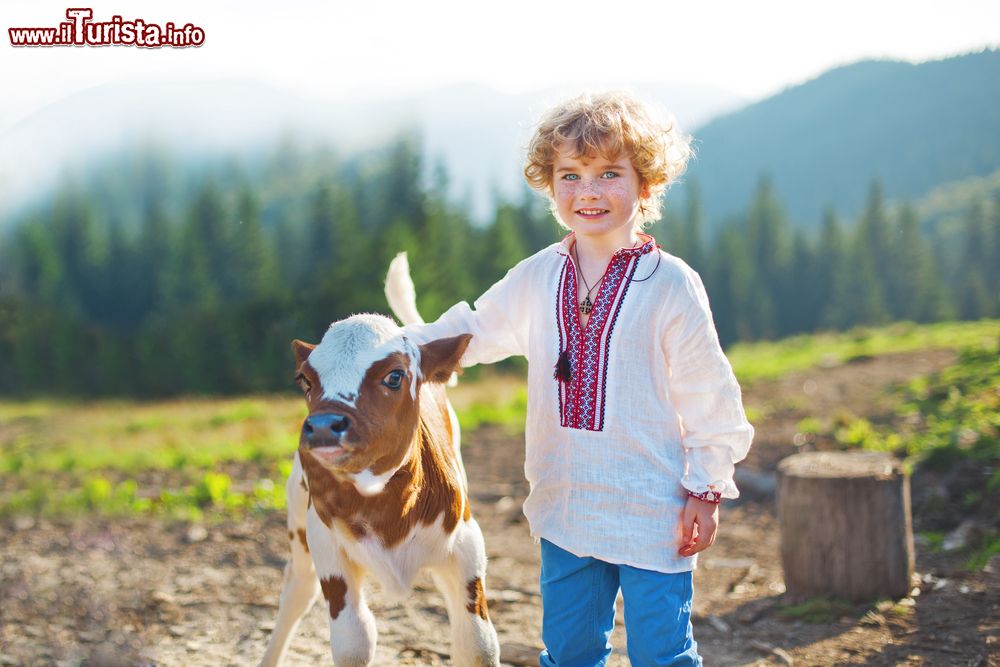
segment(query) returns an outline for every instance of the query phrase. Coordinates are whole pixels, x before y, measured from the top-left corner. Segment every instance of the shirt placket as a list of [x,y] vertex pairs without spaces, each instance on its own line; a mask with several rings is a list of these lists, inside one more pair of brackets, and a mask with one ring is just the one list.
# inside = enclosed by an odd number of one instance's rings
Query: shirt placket
[[619,309],[629,280],[638,263],[627,266],[632,260],[653,249],[651,236],[650,241],[637,249],[620,250],[613,255],[602,279],[586,324],[582,323],[578,308],[577,268],[571,254],[567,251],[562,288],[563,310],[557,315],[563,319],[560,326],[566,333],[565,351],[570,367],[570,377],[564,386],[560,384],[560,393],[566,400],[560,402],[560,419],[563,427],[591,430],[603,430],[603,412],[607,398],[603,393],[607,383],[603,367],[610,348],[610,328],[605,334],[605,329],[613,326],[612,301],[616,301]]

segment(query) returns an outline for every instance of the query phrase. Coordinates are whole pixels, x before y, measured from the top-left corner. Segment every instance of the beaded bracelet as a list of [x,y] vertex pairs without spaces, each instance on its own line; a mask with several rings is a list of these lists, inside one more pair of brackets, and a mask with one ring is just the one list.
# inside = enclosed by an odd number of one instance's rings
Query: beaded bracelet
[[709,490],[701,493],[695,493],[691,491],[687,491],[689,496],[708,502],[716,504],[720,503],[722,499],[722,493],[718,491]]

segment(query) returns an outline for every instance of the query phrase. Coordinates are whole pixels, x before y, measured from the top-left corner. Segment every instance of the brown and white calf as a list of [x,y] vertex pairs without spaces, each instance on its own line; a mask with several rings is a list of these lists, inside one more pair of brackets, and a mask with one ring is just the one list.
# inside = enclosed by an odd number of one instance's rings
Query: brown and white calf
[[459,428],[444,389],[470,339],[467,335],[415,345],[392,320],[382,316],[364,314],[333,323],[317,346],[295,341],[296,375],[308,407],[287,488],[291,557],[286,569],[278,616],[262,665],[279,665],[298,622],[322,592],[328,606],[331,651],[337,667],[369,666],[375,654],[376,626],[362,587],[365,577],[373,576],[390,595],[405,596],[417,572],[427,567],[445,598],[451,626],[453,663],[457,665],[499,665],[497,636],[489,618],[484,593],[486,558],[482,532],[470,512],[466,478],[459,450]]

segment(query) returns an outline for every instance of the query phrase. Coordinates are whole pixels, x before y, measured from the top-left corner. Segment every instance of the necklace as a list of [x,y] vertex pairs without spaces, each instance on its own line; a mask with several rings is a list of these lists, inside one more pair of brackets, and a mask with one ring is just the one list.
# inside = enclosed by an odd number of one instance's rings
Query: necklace
[[657,262],[652,271],[648,275],[643,278],[639,279],[632,279],[629,281],[635,283],[642,282],[647,280],[655,273],[659,266],[661,258],[662,257],[660,253],[657,253]]
[[585,287],[587,287],[587,292],[584,300],[580,301],[578,306],[580,314],[589,315],[593,309],[593,304],[590,298],[591,293],[596,287],[600,285],[603,280],[603,274],[600,280],[596,283],[594,287],[589,286],[579,266],[579,260],[575,247],[573,248],[576,261],[575,263],[577,272]]

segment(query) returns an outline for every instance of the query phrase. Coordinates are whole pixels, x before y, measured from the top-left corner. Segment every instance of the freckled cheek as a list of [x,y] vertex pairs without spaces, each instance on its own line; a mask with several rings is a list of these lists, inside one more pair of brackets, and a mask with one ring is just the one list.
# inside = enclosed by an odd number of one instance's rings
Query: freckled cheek
[[557,201],[567,201],[572,199],[576,196],[578,189],[578,184],[571,182],[559,182],[554,189],[554,195]]
[[629,189],[624,183],[616,182],[612,182],[605,186],[604,191],[605,196],[611,199],[623,200],[630,197]]
[[576,198],[575,189],[568,187],[557,187],[554,193],[554,200],[558,209],[559,208],[565,210],[571,209]]

